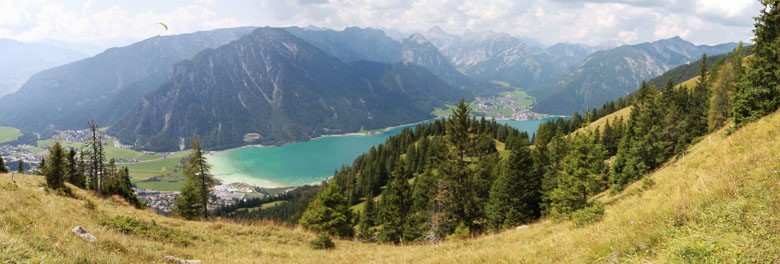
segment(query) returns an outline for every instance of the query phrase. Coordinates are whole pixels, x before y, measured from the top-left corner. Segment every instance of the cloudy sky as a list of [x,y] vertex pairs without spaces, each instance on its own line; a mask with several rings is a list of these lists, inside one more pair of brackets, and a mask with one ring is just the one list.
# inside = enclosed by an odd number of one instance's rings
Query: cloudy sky
[[[0,37],[32,42],[50,39],[98,45],[104,47],[124,45],[150,37],[237,26],[302,26],[313,25],[335,29],[351,26],[379,28],[394,28],[406,32],[425,30],[436,25],[451,33],[459,34],[466,30],[489,30],[534,38],[546,44],[558,42],[570,42],[594,45],[611,40],[627,43],[637,43],[671,37],[678,35],[697,44],[713,44],[735,41],[749,41],[752,35],[753,17],[759,14],[761,6],[757,0],[480,0],[202,0],[126,1],[112,0],[90,1],[60,0],[0,0]],[[163,22],[170,27],[167,32],[157,22]]]

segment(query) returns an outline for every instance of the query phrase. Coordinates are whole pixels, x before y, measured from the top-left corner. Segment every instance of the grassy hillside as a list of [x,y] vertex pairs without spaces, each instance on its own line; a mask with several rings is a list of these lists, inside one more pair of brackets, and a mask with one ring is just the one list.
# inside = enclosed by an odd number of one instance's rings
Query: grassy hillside
[[[43,178],[16,175],[16,182],[11,182],[10,175],[0,175],[0,260],[15,262],[67,262],[118,263],[162,262],[165,255],[202,260],[206,263],[258,263],[281,262],[318,263],[463,263],[488,262],[521,263],[642,262],[690,262],[697,263],[750,262],[766,263],[780,260],[780,120],[780,113],[775,113],[743,128],[727,137],[720,131],[705,137],[680,158],[616,195],[602,194],[598,198],[607,205],[603,221],[584,227],[576,227],[568,222],[541,221],[526,228],[465,240],[454,240],[435,245],[417,245],[399,246],[366,244],[350,241],[336,241],[336,250],[314,251],[307,243],[314,236],[301,230],[266,224],[248,226],[222,222],[189,222],[158,216],[146,211],[134,210],[116,201],[96,198],[81,190],[74,191],[78,198],[66,198],[39,190]],[[98,237],[97,241],[87,242],[72,235],[69,230],[79,224]],[[125,215],[132,219],[116,219]]]
[[0,143],[3,143],[13,141],[18,139],[22,134],[20,130],[16,128],[12,127],[4,126],[0,126]]

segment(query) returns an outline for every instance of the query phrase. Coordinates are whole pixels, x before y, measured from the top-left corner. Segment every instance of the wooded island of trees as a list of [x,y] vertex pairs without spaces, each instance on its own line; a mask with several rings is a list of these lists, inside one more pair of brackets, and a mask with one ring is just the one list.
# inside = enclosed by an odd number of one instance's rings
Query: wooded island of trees
[[[55,142],[49,149],[49,154],[40,161],[39,172],[45,176],[47,187],[63,194],[71,192],[63,183],[68,182],[78,187],[94,191],[105,196],[118,195],[134,206],[140,208],[144,206],[133,191],[128,168],[117,168],[115,160],[111,158],[106,165],[101,133],[94,121],[90,121],[88,125],[91,133],[91,140],[86,148],[79,150],[72,148],[66,151],[59,142]],[[22,171],[23,165],[20,160],[18,168]]]

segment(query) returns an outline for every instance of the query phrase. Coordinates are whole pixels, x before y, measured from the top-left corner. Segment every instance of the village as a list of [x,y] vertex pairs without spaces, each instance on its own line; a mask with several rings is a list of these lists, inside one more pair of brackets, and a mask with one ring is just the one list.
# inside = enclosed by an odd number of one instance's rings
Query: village
[[[264,198],[272,195],[263,191],[258,187],[243,183],[233,183],[224,185],[217,185],[212,189],[209,204],[209,211],[221,207],[233,205],[239,201],[258,198]],[[145,202],[148,209],[152,210],[159,214],[166,215],[170,215],[176,199],[179,194],[179,191],[162,191],[138,188],[133,188],[139,199]]]
[[527,120],[534,119],[536,114],[533,113],[530,105],[524,105],[518,101],[525,99],[523,98],[517,98],[512,94],[507,94],[501,97],[485,98],[477,97],[473,104],[475,107],[474,111],[478,113],[482,113],[485,117],[506,120]]

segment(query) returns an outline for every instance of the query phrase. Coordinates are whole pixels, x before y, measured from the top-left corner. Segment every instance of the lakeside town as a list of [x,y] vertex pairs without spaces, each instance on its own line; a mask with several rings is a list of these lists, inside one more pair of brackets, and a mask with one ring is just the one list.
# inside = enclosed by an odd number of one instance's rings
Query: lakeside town
[[536,119],[546,117],[546,115],[540,114],[532,111],[533,98],[529,96],[524,92],[519,91],[505,93],[500,96],[485,98],[477,96],[471,104],[474,109],[474,113],[488,118],[492,118],[502,120],[516,120],[520,121]]
[[[218,184],[212,190],[209,208],[214,209],[224,206],[234,205],[238,201],[279,195],[280,191],[269,192],[257,186],[244,183],[231,183],[229,184]],[[25,175],[35,178],[38,165],[45,156],[45,148],[26,144],[0,144],[0,154],[11,171],[16,172],[19,160],[25,165],[24,174],[14,173],[18,176]],[[169,215],[179,192],[175,191],[163,191],[134,187],[134,191],[140,200],[144,201],[148,208],[160,214]],[[90,129],[82,130],[66,130],[58,131],[50,140],[70,144],[89,142],[92,135]],[[119,149],[131,149],[131,146],[121,144],[118,139],[102,134],[103,144],[108,144],[113,140],[113,147]],[[120,163],[135,163],[140,161],[136,159],[116,159]],[[160,153],[162,159],[168,158],[174,153]],[[144,151],[144,155],[156,153]]]
[[[280,193],[272,194],[263,190],[259,187],[244,183],[232,183],[224,185],[216,185],[212,190],[209,200],[209,211],[220,207],[231,206],[243,200],[262,198],[278,195]],[[138,198],[146,203],[148,209],[152,210],[159,214],[170,215],[176,199],[179,194],[179,191],[162,191],[138,188],[133,188]]]

